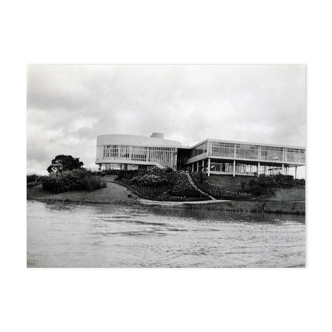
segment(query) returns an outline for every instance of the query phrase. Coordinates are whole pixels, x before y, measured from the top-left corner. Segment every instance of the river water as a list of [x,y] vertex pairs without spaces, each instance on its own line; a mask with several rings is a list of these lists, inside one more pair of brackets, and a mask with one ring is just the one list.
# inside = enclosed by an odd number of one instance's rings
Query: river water
[[164,208],[140,207],[98,204],[48,203],[33,201],[27,201],[27,267],[137,267],[187,268],[204,267],[210,268],[215,267],[231,268],[246,267],[305,267],[305,220],[304,216],[244,213]]

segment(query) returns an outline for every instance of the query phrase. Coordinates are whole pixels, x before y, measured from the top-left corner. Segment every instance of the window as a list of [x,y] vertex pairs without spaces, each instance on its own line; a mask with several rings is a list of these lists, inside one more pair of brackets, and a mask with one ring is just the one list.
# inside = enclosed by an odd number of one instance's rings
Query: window
[[121,145],[123,146],[119,146],[120,153],[119,154],[121,159],[129,159],[130,155],[130,151],[129,146],[125,146]]
[[133,146],[132,149],[132,156],[131,160],[140,161],[146,161],[147,157],[147,147],[143,147]]
[[283,148],[279,147],[274,147],[262,146],[261,149],[261,159],[265,160],[274,161],[282,161],[284,160],[283,153]]
[[193,148],[190,152],[190,158],[194,157],[198,155],[200,155],[207,152],[207,142],[204,143],[199,145]]
[[120,170],[121,169],[121,165],[117,163],[111,163],[109,164],[103,164],[102,169]]
[[287,161],[292,162],[297,162],[304,163],[305,161],[305,151],[302,149],[295,149],[287,148]]
[[234,144],[230,143],[212,142],[211,145],[210,151],[210,155],[214,156],[233,157],[234,157]]
[[236,156],[237,158],[254,159],[258,159],[259,148],[260,147],[256,145],[252,145],[238,144],[236,150]]
[[172,148],[153,147],[149,148],[149,156],[148,160],[152,162],[157,162],[164,166],[174,167],[176,162],[176,157],[177,149],[173,148]]
[[103,157],[104,159],[118,157],[118,146],[108,145],[107,145],[103,147]]

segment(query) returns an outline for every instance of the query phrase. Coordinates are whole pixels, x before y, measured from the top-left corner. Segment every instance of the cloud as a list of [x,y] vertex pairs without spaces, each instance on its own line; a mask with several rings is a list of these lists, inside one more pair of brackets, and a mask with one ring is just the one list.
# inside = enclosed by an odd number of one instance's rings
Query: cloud
[[214,138],[301,146],[305,146],[305,67],[301,65],[236,65],[228,66],[206,65],[202,66],[136,65],[115,66],[49,65],[29,65],[27,72],[27,171],[45,170],[53,158],[58,154],[70,154],[79,158],[87,167],[94,167],[96,136],[103,134],[132,134],[148,136],[153,132],[163,132],[166,138],[181,141],[183,145],[193,145],[207,138]]

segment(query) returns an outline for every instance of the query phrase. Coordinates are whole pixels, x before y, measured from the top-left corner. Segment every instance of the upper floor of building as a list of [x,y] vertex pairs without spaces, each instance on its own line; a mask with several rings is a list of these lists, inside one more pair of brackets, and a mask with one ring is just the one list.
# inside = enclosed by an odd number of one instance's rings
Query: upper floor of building
[[295,164],[300,165],[305,164],[305,150],[303,147],[293,146],[285,146],[279,145],[244,142],[219,140],[213,139],[208,139],[191,147],[188,155],[187,164],[205,158],[209,158],[233,160],[258,161],[265,162]]
[[292,146],[243,142],[212,139],[207,139],[191,147],[185,147],[178,141],[164,139],[164,135],[160,133],[154,133],[149,137],[134,135],[102,135],[97,137],[97,146],[96,163],[99,164],[108,161],[117,161],[121,160],[125,161],[148,162],[158,162],[162,165],[180,168],[194,162],[208,158],[218,160],[230,161],[235,160],[243,161],[249,164],[254,162],[295,165],[300,166],[305,164],[305,148],[296,146]]

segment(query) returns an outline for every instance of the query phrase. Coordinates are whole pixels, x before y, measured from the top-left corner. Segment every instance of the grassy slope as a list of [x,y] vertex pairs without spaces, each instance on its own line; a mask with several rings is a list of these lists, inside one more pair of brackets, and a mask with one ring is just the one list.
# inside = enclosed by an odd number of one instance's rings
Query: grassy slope
[[[50,200],[75,202],[88,203],[107,203],[132,204],[136,202],[137,196],[131,192],[127,191],[124,187],[114,183],[107,182],[107,187],[90,192],[88,191],[73,191],[56,194],[43,190],[41,184],[34,187],[27,188],[27,199]],[[129,193],[131,197],[128,197]]]
[[[226,210],[231,211],[266,212],[278,213],[305,214],[305,189],[300,187],[289,189],[279,189],[275,190],[275,195],[266,200],[254,201],[249,202],[243,201],[233,201],[217,204],[190,206],[183,206],[183,208],[200,209]],[[107,182],[107,187],[92,192],[84,191],[75,191],[58,194],[54,194],[43,190],[40,185],[27,188],[27,198],[50,201],[62,201],[86,203],[94,203],[133,204],[137,204],[137,196],[123,187],[114,183]],[[247,181],[247,186],[251,178],[220,176],[212,176],[207,179],[211,183],[219,186],[226,190],[233,191],[242,191],[241,185],[241,181]],[[113,180],[114,176],[111,178],[105,178],[106,181]],[[127,197],[129,193],[131,197]]]
[[[210,183],[220,187],[228,191],[241,192],[245,192],[247,187],[249,189],[249,182],[252,177],[236,176],[237,177],[229,176],[224,176],[212,175],[206,179]],[[278,189],[280,188],[273,189],[274,195],[265,200],[272,201],[301,201],[305,200],[305,187],[295,187],[288,189]],[[241,182],[246,182],[245,189],[244,191],[241,186]]]
[[241,187],[241,182],[244,181],[248,184],[245,185],[248,186],[249,184],[250,178],[246,177],[238,176],[235,177],[231,176],[224,176],[212,175],[209,177],[207,177],[207,181],[211,184],[218,186],[227,191],[238,192],[244,192],[244,191]]

